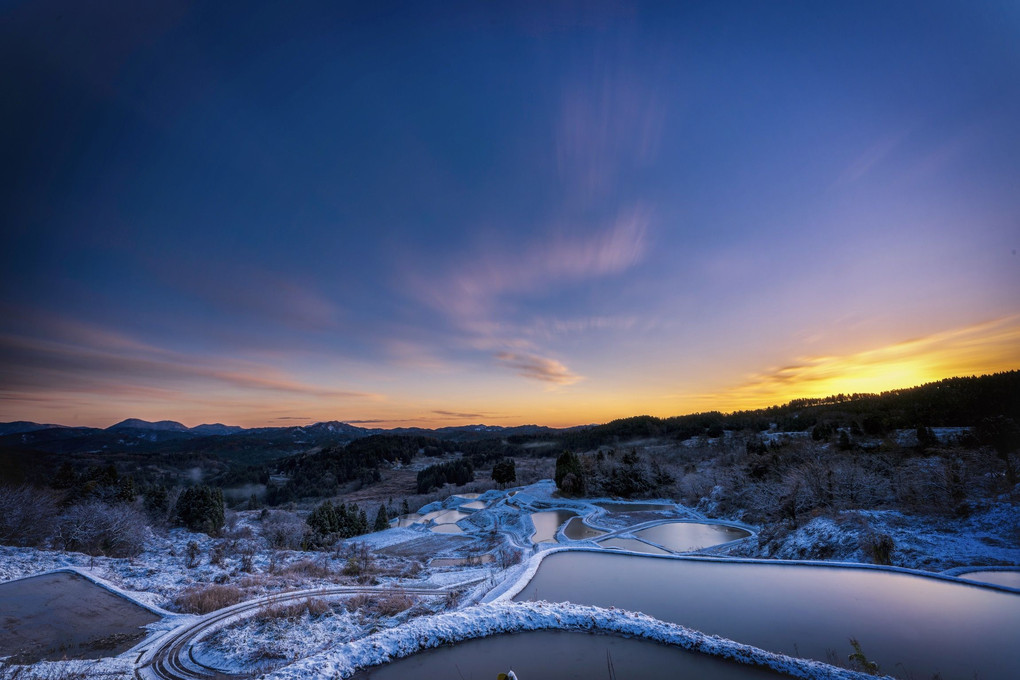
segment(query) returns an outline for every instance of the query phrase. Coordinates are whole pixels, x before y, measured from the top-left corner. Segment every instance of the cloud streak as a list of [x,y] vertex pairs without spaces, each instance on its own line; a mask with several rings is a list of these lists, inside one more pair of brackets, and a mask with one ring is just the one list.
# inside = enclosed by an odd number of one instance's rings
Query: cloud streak
[[553,359],[530,354],[520,354],[508,352],[500,352],[494,356],[499,362],[525,377],[548,383],[554,386],[564,386],[573,384],[579,381],[581,377],[571,372],[565,365]]
[[300,381],[273,367],[237,359],[185,354],[147,345],[118,334],[67,322],[50,324],[65,331],[81,328],[82,332],[68,337],[36,337],[11,333],[0,333],[0,394],[88,393],[98,395],[137,395],[152,398],[181,397],[181,391],[221,389],[326,399],[378,400],[380,395],[311,384]]
[[522,248],[502,247],[495,253],[476,253],[465,263],[448,267],[455,273],[445,278],[435,279],[431,270],[425,275],[414,275],[409,283],[410,292],[425,303],[461,323],[472,322],[490,318],[494,307],[503,297],[545,290],[554,285],[574,283],[622,273],[638,264],[648,251],[649,212],[644,207],[638,206],[620,214],[613,223],[593,233],[578,235],[555,234]]

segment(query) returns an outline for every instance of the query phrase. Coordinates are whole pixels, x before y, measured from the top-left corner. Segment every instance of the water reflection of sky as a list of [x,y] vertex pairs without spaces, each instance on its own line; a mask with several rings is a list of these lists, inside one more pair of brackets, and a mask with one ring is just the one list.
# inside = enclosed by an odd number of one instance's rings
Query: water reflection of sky
[[685,522],[674,522],[655,526],[636,532],[635,537],[647,540],[677,552],[684,552],[718,545],[749,536],[749,532],[738,528],[719,525]]
[[557,680],[571,678],[607,678],[607,659],[611,660],[616,676],[630,680],[657,680],[663,678],[696,678],[708,680],[765,680],[782,677],[770,672],[644,640],[551,630],[528,632],[471,640],[419,653],[354,676],[355,680],[402,680],[406,678],[462,678],[474,680],[492,680],[500,673],[513,669],[520,678],[527,680]]
[[908,574],[865,569],[668,559],[595,552],[572,552],[549,555],[517,600],[540,599],[625,608],[769,650],[826,661],[829,649],[843,658],[849,653],[849,637],[859,639],[868,658],[877,661],[884,672],[928,678],[937,673],[947,677],[1013,680],[1020,665],[1020,646],[1016,645],[1016,631],[1020,629],[1020,595]]
[[575,512],[567,510],[553,510],[533,513],[530,516],[535,526],[535,531],[531,538],[534,543],[547,542],[554,542],[557,529],[571,518],[577,515]]

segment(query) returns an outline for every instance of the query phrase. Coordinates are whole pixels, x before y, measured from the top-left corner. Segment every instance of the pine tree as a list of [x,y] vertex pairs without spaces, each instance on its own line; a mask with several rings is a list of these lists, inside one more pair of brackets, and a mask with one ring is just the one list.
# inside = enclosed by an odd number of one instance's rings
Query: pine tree
[[384,505],[380,505],[379,509],[375,518],[373,529],[373,531],[382,531],[389,528],[389,520],[386,508]]

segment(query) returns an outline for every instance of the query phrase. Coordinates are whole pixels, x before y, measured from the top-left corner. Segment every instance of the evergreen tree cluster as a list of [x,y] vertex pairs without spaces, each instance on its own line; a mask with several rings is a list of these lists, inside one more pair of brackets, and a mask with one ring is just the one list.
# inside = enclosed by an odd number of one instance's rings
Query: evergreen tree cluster
[[323,545],[329,545],[337,539],[348,538],[368,533],[370,529],[366,512],[353,503],[349,505],[342,503],[336,505],[327,500],[315,508],[306,520],[313,533],[316,543]]
[[676,479],[655,460],[646,461],[633,449],[620,456],[614,451],[604,452],[600,450],[594,453],[581,456],[569,451],[563,452],[557,459],[555,479],[558,488],[566,495],[577,495],[612,496],[628,498],[671,495]]
[[417,490],[419,494],[428,492],[436,488],[440,488],[448,483],[459,485],[465,484],[474,480],[474,468],[470,460],[462,458],[454,461],[432,465],[417,473]]
[[134,477],[128,476],[121,476],[113,464],[102,466],[92,466],[82,473],[77,473],[66,460],[58,469],[51,483],[53,488],[66,491],[63,505],[70,505],[89,500],[96,500],[106,503],[132,503],[137,495]]
[[447,443],[425,436],[374,435],[342,445],[335,445],[321,451],[285,459],[278,466],[279,472],[288,476],[288,481],[281,487],[271,485],[267,487],[266,502],[271,505],[312,497],[327,497],[340,494],[343,486],[353,482],[368,485],[381,480],[380,468],[385,464],[409,464],[413,456],[431,446],[440,452]]
[[516,481],[516,465],[513,458],[506,458],[494,464],[491,475],[492,480],[498,484],[504,487]]
[[185,488],[178,497],[174,514],[177,523],[193,531],[200,532],[212,535],[218,532],[224,524],[224,504],[222,490],[205,485]]

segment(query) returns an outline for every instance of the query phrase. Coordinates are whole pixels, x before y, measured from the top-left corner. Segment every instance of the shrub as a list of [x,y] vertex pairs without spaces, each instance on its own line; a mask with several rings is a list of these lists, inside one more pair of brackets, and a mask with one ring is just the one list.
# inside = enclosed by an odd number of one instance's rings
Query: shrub
[[240,602],[243,596],[242,592],[238,587],[231,585],[215,585],[194,586],[181,591],[175,598],[174,603],[180,611],[187,613],[206,614]]
[[188,542],[185,549],[186,561],[186,566],[189,568],[194,568],[200,563],[201,553],[201,549],[196,541],[193,540]]
[[90,500],[70,507],[58,520],[55,542],[61,549],[111,557],[132,557],[141,553],[144,548],[144,539],[149,529],[142,514],[133,508],[124,504],[108,505],[98,500]]
[[309,528],[305,521],[293,513],[280,510],[267,511],[262,519],[262,533],[269,547],[273,549],[300,550],[307,532]]
[[895,548],[895,544],[892,538],[886,534],[876,533],[868,536],[862,539],[862,550],[867,554],[874,564],[883,565],[892,565],[892,554]]

